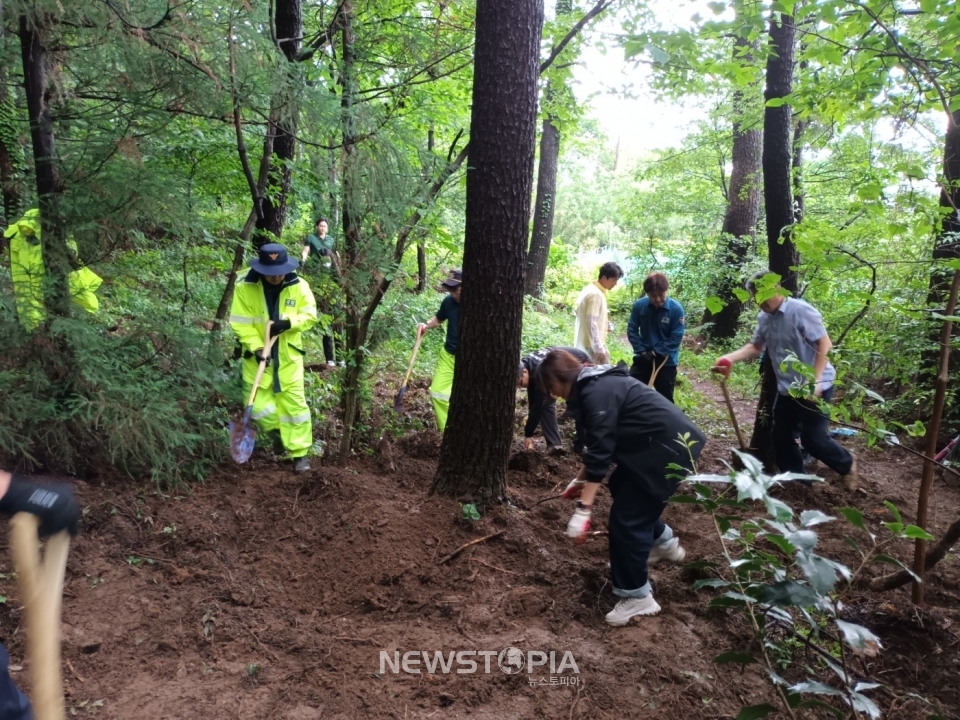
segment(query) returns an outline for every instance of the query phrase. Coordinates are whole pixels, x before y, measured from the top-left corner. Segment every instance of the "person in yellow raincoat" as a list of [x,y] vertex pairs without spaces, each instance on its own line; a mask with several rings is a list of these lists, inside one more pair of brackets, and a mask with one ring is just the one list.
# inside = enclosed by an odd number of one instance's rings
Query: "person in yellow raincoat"
[[[22,218],[8,227],[3,235],[10,240],[10,266],[18,317],[24,328],[32,332],[46,317],[43,295],[43,283],[45,272],[41,241],[41,225],[39,209],[31,209],[26,212]],[[82,267],[68,274],[68,286],[72,301],[92,313],[98,311],[99,303],[96,292],[103,280],[88,268]],[[77,253],[76,242],[70,238],[67,242],[70,252]]]
[[308,283],[296,273],[299,261],[289,257],[283,245],[272,243],[261,246],[257,257],[250,262],[251,270],[243,281],[237,283],[232,303],[229,321],[243,348],[243,376],[245,392],[249,393],[263,354],[266,325],[271,320],[271,337],[279,336],[271,349],[267,369],[262,378],[253,403],[252,418],[261,430],[268,432],[278,430],[283,447],[295,463],[294,469],[298,472],[309,471],[310,465],[308,455],[313,443],[311,413],[306,401],[304,387],[304,353],[301,333],[313,327],[318,322],[316,302]]

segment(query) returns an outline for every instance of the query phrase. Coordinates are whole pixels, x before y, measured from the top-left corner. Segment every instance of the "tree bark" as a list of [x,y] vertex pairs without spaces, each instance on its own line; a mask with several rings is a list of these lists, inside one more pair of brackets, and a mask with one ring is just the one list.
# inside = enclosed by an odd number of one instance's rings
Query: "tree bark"
[[[9,78],[7,68],[0,69],[0,190],[2,190],[3,212],[8,224],[16,220],[21,211],[21,194],[20,183],[23,170],[22,151],[19,141],[16,121],[17,115],[12,95],[8,87]],[[0,251],[1,253],[3,240],[0,240]]]
[[529,296],[539,298],[543,296],[544,290],[543,286],[552,237],[555,209],[557,174],[560,145],[560,133],[552,117],[548,116],[543,121],[540,144],[540,150],[536,196],[534,207],[533,227],[527,259],[525,294]]
[[296,131],[299,108],[296,93],[300,69],[298,61],[303,33],[301,0],[276,0],[275,29],[278,47],[287,61],[288,80],[272,98],[271,118],[276,118],[275,124],[271,123],[267,133],[273,130],[273,153],[276,159],[271,163],[267,190],[262,201],[263,217],[257,220],[253,243],[258,247],[269,242],[280,242],[286,218],[288,196],[290,191],[292,171],[291,164],[296,154]]
[[538,57],[543,17],[543,0],[480,0],[477,7],[474,79],[469,160],[466,193],[466,223],[460,332],[449,419],[441,448],[441,454],[431,491],[449,495],[469,495],[482,507],[505,494],[507,463],[511,446],[515,406],[516,366],[520,351],[526,242],[532,183],[537,107]]
[[793,149],[792,160],[792,171],[794,214],[794,222],[798,224],[803,220],[805,213],[805,195],[802,171],[804,139],[806,129],[809,123],[805,120],[799,119],[795,122],[792,144]]
[[[552,115],[548,113],[543,122],[541,137],[533,226],[527,258],[525,286],[525,295],[538,298],[543,297],[545,274],[552,237],[556,200],[556,191],[558,164],[560,147],[560,132]],[[556,13],[558,17],[572,12],[572,0],[557,0]],[[548,103],[554,94],[552,80],[548,85],[546,92]]]
[[[725,306],[717,313],[705,312],[703,323],[712,323],[705,332],[712,339],[730,339],[736,334],[743,306],[733,291],[742,287],[743,268],[754,240],[760,207],[762,142],[763,134],[761,127],[742,128],[742,120],[749,100],[740,89],[733,96],[734,121],[733,127],[732,168],[729,186],[727,208],[722,227],[717,256],[720,273],[709,294],[720,297]],[[735,61],[752,59],[757,49],[757,43],[738,35],[735,41],[733,53]],[[750,48],[749,54],[743,56],[742,48]]]
[[[796,270],[799,260],[795,247],[790,238],[790,229],[795,222],[791,171],[793,158],[791,142],[792,117],[790,105],[784,104],[777,107],[765,106],[762,157],[769,265],[769,270],[781,276],[780,286],[795,294],[798,286]],[[787,97],[792,91],[796,32],[793,18],[785,14],[779,14],[779,23],[775,13],[769,23],[770,55],[767,62],[765,97],[766,101]],[[772,411],[777,393],[774,369],[768,355],[762,367],[762,386],[751,444],[759,458],[772,468]]]
[[65,227],[61,216],[60,203],[64,190],[59,171],[50,106],[49,66],[50,56],[42,35],[46,29],[40,19],[21,15],[19,19],[19,30],[24,78],[24,86],[28,111],[42,230],[41,237],[45,271],[44,295],[47,312],[64,317],[70,312],[70,299],[67,276],[72,269],[65,241]]

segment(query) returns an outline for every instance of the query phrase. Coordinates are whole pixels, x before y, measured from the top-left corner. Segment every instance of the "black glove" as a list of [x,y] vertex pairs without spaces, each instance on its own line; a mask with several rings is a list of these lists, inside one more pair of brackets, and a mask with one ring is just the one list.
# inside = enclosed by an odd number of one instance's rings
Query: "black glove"
[[262,347],[254,352],[254,357],[259,364],[265,361],[268,366],[270,362],[270,355],[264,356],[263,352],[264,350]]
[[39,484],[18,476],[14,475],[7,491],[0,500],[0,512],[11,515],[21,512],[32,513],[41,519],[39,530],[40,537],[46,537],[67,529],[72,537],[77,534],[81,510],[74,497],[72,488],[68,484],[58,483]]
[[280,319],[282,320],[275,321],[271,324],[270,335],[271,337],[275,337],[285,331],[291,329],[291,321],[288,319]]

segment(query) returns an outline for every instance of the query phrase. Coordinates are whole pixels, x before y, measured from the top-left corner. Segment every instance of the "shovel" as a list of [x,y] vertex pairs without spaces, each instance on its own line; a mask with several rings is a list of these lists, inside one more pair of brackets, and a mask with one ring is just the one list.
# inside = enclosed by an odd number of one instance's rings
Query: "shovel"
[[268,321],[266,325],[263,352],[264,359],[260,362],[246,406],[241,418],[232,420],[229,425],[230,445],[231,456],[239,464],[245,463],[249,458],[254,450],[256,433],[251,423],[251,418],[253,405],[259,385],[265,370],[272,346],[276,338],[270,338],[270,330],[272,322]]
[[417,336],[408,369],[401,385],[394,399],[394,409],[398,414],[402,409],[402,401],[407,389],[407,384],[411,374],[423,336],[418,329]]
[[647,383],[648,387],[653,387],[655,383],[657,377],[660,371],[664,366],[669,358],[669,356],[665,356],[663,360],[659,366],[655,366],[651,374],[649,382]]
[[60,622],[63,584],[70,540],[68,533],[63,531],[48,539],[44,560],[40,559],[38,531],[40,518],[29,513],[18,513],[11,520],[10,545],[23,598],[27,632],[26,655],[31,674],[32,700],[36,720],[64,720],[65,713],[61,673]]

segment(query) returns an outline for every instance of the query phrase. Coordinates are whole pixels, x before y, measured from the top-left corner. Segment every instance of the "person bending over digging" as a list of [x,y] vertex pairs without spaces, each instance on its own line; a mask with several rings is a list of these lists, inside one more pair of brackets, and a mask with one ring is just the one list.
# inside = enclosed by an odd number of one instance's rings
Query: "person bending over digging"
[[[38,531],[41,538],[52,536],[66,529],[74,537],[77,533],[81,512],[69,485],[57,483],[39,484],[0,470],[0,513],[11,517],[20,512],[27,512],[38,516],[40,520]],[[9,655],[4,647],[0,644],[0,717],[4,720],[32,720],[33,716],[28,698],[17,688],[9,674]]]
[[447,321],[446,339],[443,348],[441,348],[436,369],[429,391],[436,418],[437,425],[440,432],[444,431],[448,416],[450,396],[452,389],[459,329],[459,320],[462,274],[460,270],[451,270],[447,279],[441,285],[442,289],[449,294],[442,302],[435,316],[425,323],[418,324],[417,328],[420,336],[424,335],[426,331],[440,326],[443,322]]
[[[830,403],[836,371],[827,357],[832,344],[819,312],[804,300],[786,297],[780,285],[758,292],[760,281],[768,272],[759,272],[747,281],[746,288],[755,299],[760,299],[757,325],[751,341],[739,349],[717,359],[713,370],[728,377],[733,363],[756,359],[766,350],[770,355],[777,381],[778,394],[774,404],[772,437],[777,465],[781,472],[805,473],[800,446],[796,442],[797,431],[805,450],[839,474],[845,490],[856,490],[859,480],[856,458],[828,435],[829,416],[822,413],[815,399]],[[809,380],[786,359],[792,356],[813,370],[813,399],[794,397],[789,391],[807,386]]]
[[230,323],[243,348],[243,376],[245,392],[249,393],[263,355],[266,324],[271,320],[270,337],[276,339],[269,353],[267,371],[263,375],[254,400],[252,418],[262,430],[272,433],[279,432],[279,451],[286,451],[293,460],[296,473],[310,470],[309,453],[313,443],[311,415],[304,391],[304,353],[301,333],[317,323],[317,311],[314,296],[307,282],[295,272],[298,266],[297,260],[289,257],[284,245],[269,243],[261,247],[256,258],[250,262],[251,270],[243,281],[237,283],[230,314]]
[[[576,509],[567,526],[567,535],[580,544],[587,538],[595,495],[611,464],[617,464],[608,481],[613,502],[608,522],[612,593],[621,598],[605,620],[612,626],[626,625],[632,617],[658,614],[660,607],[653,597],[647,566],[661,561],[680,562],[686,554],[672,530],[660,517],[681,479],[669,466],[674,464],[691,471],[706,441],[702,432],[683,412],[657,392],[629,376],[626,365],[584,367],[578,358],[562,350],[554,350],[547,355],[539,367],[540,382],[551,396],[564,397],[583,434],[585,448],[580,471],[564,492],[564,498],[577,499]],[[685,434],[689,447],[681,439]]]
[[567,347],[556,348],[548,347],[527,355],[521,359],[518,370],[518,387],[528,389],[528,415],[524,430],[524,446],[527,451],[533,449],[534,443],[533,436],[539,424],[548,447],[548,452],[555,453],[563,451],[563,443],[558,426],[556,412],[556,399],[544,391],[538,379],[538,370],[541,363],[548,353],[556,349],[562,349],[577,357],[584,366],[590,363],[589,356],[584,352],[575,348]]

